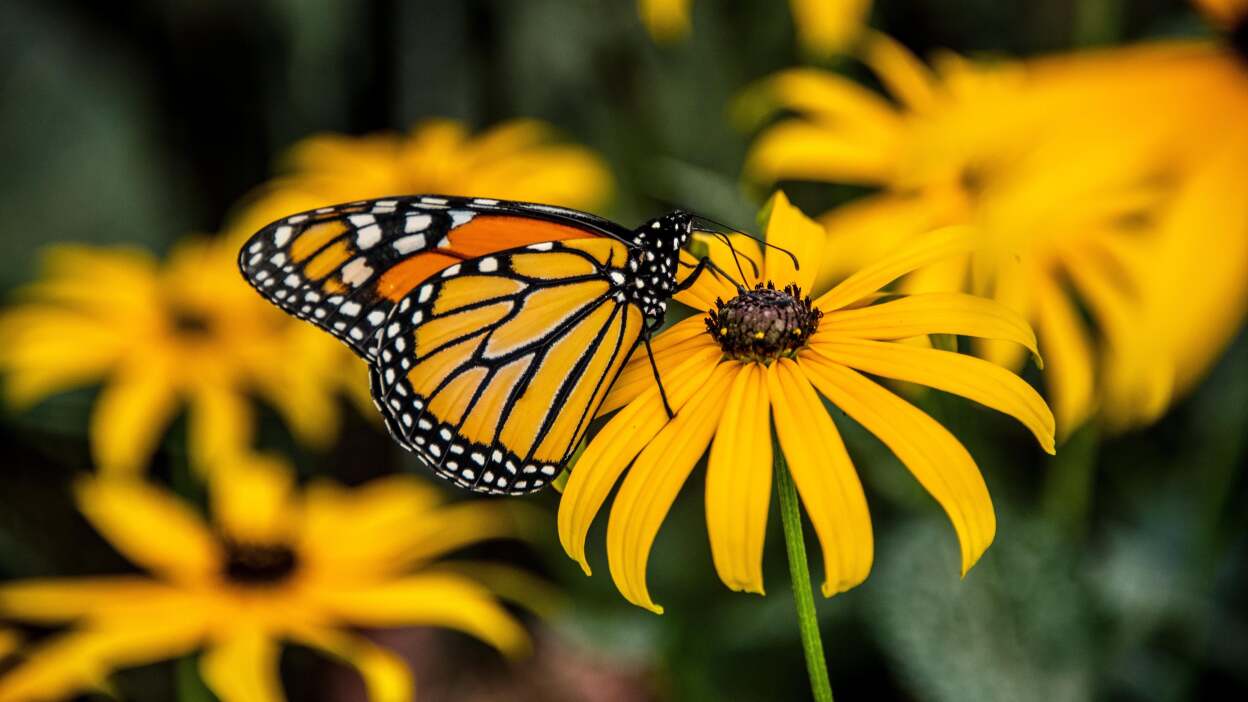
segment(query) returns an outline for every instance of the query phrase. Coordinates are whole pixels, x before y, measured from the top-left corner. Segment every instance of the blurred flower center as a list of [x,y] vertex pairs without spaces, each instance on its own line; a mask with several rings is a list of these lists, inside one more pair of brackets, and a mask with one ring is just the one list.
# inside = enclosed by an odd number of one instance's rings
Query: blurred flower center
[[226,561],[224,573],[228,580],[243,585],[272,585],[285,580],[295,569],[297,562],[296,555],[290,547],[280,544],[242,543],[226,540]]
[[175,305],[170,312],[172,328],[176,334],[184,336],[208,336],[212,330],[212,324],[210,318],[202,312]]
[[707,313],[706,324],[709,332],[717,341],[728,357],[742,361],[768,363],[781,357],[794,355],[817,330],[822,312],[814,308],[808,295],[803,297],[798,286],[790,285],[779,291],[769,281],[766,286],[759,284],[753,289],[741,293],[727,302],[716,300],[716,309]]
[[1248,13],[1240,19],[1232,29],[1228,38],[1232,49],[1246,62],[1248,62]]

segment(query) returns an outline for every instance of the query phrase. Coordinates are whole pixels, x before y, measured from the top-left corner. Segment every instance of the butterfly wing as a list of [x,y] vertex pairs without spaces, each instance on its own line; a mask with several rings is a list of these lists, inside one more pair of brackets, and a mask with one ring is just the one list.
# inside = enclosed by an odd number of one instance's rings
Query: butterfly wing
[[375,357],[377,332],[397,304],[421,283],[451,266],[493,253],[543,242],[595,238],[624,241],[630,232],[606,220],[573,210],[530,203],[428,195],[355,202],[292,215],[267,226],[246,243],[240,253],[240,267],[244,276],[262,295],[292,315],[305,319],[338,337],[362,357],[371,361]]
[[476,491],[515,494],[535,491],[549,482],[580,441],[616,376],[637,344],[644,322],[642,313],[622,295],[628,251],[622,243],[606,238],[584,238],[541,243],[496,253],[447,268],[402,297],[382,331],[372,377],[375,398],[395,439],[426,460],[438,475]]

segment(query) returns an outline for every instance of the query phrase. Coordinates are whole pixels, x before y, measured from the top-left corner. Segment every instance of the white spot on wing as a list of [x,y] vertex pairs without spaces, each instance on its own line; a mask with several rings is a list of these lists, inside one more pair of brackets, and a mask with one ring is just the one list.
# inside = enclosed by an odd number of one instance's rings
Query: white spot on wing
[[406,236],[396,240],[392,243],[394,248],[399,254],[406,254],[423,249],[426,245],[426,237],[420,233]]
[[371,277],[373,273],[373,269],[367,265],[366,259],[362,257],[357,257],[343,267],[341,275],[344,283],[357,287],[361,285]]
[[356,244],[359,249],[364,250],[369,249],[381,240],[382,236],[381,228],[377,224],[372,224],[360,229],[357,234]]
[[278,247],[284,247],[289,241],[293,231],[291,227],[283,225],[277,228],[274,233],[274,244]]
[[498,270],[498,260],[493,257],[485,257],[478,262],[478,267],[481,272],[493,272]]

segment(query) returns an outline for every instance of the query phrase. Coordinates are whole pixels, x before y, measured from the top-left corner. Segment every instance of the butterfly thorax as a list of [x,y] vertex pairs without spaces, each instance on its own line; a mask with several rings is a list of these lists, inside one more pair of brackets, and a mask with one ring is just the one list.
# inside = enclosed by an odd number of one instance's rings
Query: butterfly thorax
[[633,242],[636,246],[630,250],[627,266],[630,275],[623,287],[622,294],[642,311],[650,328],[657,328],[663,321],[668,301],[677,287],[676,276],[680,252],[689,239],[692,225],[692,216],[680,210],[648,222],[633,232]]

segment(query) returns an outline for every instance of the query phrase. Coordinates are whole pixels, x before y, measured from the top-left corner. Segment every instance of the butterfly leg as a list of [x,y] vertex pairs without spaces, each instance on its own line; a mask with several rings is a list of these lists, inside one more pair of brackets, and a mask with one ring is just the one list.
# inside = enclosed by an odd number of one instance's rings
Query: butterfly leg
[[691,287],[695,284],[699,276],[705,271],[710,270],[715,276],[722,276],[725,280],[729,281],[737,288],[738,292],[743,292],[745,289],[742,283],[734,279],[734,277],[712,262],[709,258],[703,257],[684,279],[673,289],[673,295]]
[[659,389],[660,396],[669,419],[674,418],[674,413],[668,400],[651,346],[650,339],[650,334],[647,329],[643,334],[643,339],[655,379]]

